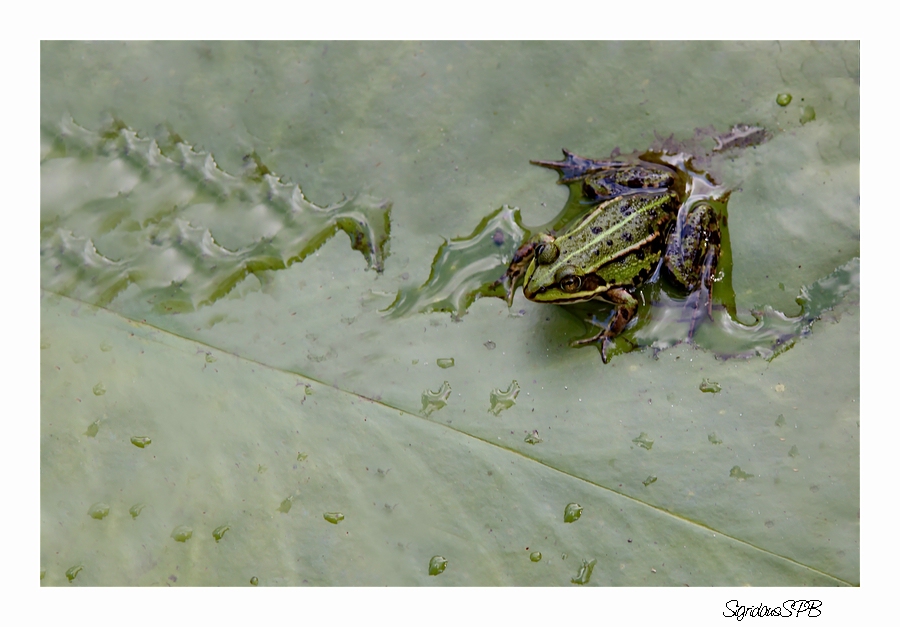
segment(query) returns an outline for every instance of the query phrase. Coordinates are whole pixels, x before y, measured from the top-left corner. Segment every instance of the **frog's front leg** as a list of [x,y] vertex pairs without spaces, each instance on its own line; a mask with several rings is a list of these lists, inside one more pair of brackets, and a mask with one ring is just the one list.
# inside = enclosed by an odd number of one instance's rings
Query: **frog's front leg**
[[606,348],[610,340],[619,335],[634,316],[638,307],[638,302],[630,292],[623,288],[617,287],[606,291],[603,298],[613,303],[615,307],[612,319],[606,329],[592,337],[572,342],[573,346],[585,345],[601,340],[601,356],[603,363],[608,363]]
[[664,266],[676,282],[686,288],[691,294],[689,301],[693,306],[689,336],[691,338],[704,303],[707,314],[711,319],[712,297],[712,289],[720,248],[720,234],[717,217],[712,207],[706,204],[699,204],[691,209],[684,218],[681,229],[675,228],[668,237],[664,262]]

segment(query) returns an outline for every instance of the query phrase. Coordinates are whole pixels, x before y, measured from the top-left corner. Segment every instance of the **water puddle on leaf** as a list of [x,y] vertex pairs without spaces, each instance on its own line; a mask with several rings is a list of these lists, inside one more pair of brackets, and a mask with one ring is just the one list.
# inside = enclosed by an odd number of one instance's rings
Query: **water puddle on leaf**
[[441,556],[433,556],[429,562],[428,573],[431,576],[435,576],[443,573],[446,568],[448,564],[448,560]]
[[577,521],[581,516],[583,511],[583,507],[576,503],[570,503],[566,505],[564,512],[564,522],[570,523]]
[[339,523],[345,519],[344,515],[339,512],[326,512],[323,516],[324,519],[330,523],[337,525]]
[[515,405],[515,401],[521,389],[516,380],[513,380],[506,390],[502,390],[498,388],[493,389],[490,394],[490,403],[491,407],[488,411],[497,416],[503,411],[510,408]]
[[189,526],[185,525],[181,525],[174,528],[172,532],[171,536],[175,541],[183,543],[190,539],[193,533],[193,529]]
[[442,408],[447,404],[447,400],[452,392],[448,381],[444,381],[440,388],[435,392],[427,390],[422,394],[422,412],[425,417],[430,416],[433,412]]
[[109,514],[110,508],[109,504],[102,503],[96,503],[91,506],[88,511],[88,515],[92,518],[98,520],[102,520]]
[[318,206],[306,199],[298,186],[286,183],[264,166],[256,155],[247,155],[244,171],[232,175],[220,169],[211,154],[197,151],[172,132],[161,132],[151,138],[114,119],[107,128],[95,133],[66,118],[58,126],[42,128],[42,136],[52,147],[41,162],[41,274],[41,287],[104,307],[135,283],[140,289],[139,297],[159,313],[190,312],[223,298],[249,275],[281,270],[305,259],[340,230],[349,236],[351,248],[363,254],[369,268],[381,274],[388,251],[391,203],[358,195],[328,206]]
[[577,575],[571,579],[572,584],[583,585],[589,583],[593,569],[596,564],[596,559],[589,560],[591,561],[582,560],[582,564]]

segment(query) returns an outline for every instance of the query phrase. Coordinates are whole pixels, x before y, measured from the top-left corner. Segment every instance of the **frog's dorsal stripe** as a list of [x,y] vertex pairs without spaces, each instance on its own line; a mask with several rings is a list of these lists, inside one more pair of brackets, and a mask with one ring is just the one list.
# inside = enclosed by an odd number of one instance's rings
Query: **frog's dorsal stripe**
[[[625,219],[618,222],[613,226],[598,234],[583,246],[559,258],[554,265],[561,266],[569,264],[571,259],[578,256],[595,247],[597,242],[608,238],[640,216],[654,209],[658,208],[670,198],[671,194],[665,192],[635,211]],[[627,248],[623,248],[609,255],[598,259],[592,264],[593,268],[597,268],[617,259],[621,258],[655,239],[659,234],[655,232],[646,238],[636,242]],[[620,199],[618,198],[603,203],[581,223],[586,224],[610,205]]]

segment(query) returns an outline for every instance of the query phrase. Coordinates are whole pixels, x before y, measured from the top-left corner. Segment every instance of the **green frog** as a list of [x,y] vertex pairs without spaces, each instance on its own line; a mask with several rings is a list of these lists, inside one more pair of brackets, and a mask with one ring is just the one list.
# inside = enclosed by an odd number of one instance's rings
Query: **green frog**
[[536,165],[557,170],[560,175],[559,184],[580,185],[585,212],[557,235],[543,233],[522,245],[515,254],[504,276],[509,303],[520,279],[525,297],[539,303],[568,304],[598,299],[614,304],[614,311],[606,327],[594,336],[576,341],[574,346],[600,341],[601,358],[607,363],[607,344],[621,333],[634,317],[638,307],[635,292],[641,285],[657,278],[662,270],[671,281],[691,294],[688,301],[693,308],[690,335],[704,308],[711,316],[711,294],[721,242],[718,217],[712,207],[704,202],[686,205],[686,183],[674,168],[636,158],[622,161],[585,159],[564,149],[564,161],[531,161]]

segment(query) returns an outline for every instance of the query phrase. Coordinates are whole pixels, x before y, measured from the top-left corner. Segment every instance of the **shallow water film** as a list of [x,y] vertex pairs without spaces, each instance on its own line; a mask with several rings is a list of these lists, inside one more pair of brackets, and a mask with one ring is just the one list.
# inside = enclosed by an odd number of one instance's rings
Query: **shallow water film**
[[[859,585],[859,43],[696,42],[486,43],[45,43],[41,47],[41,586],[347,585],[478,586]],[[609,312],[527,302],[520,290],[509,308],[499,281],[517,248],[533,230],[550,229],[570,201],[568,187],[528,161],[558,159],[562,148],[594,159],[688,146],[727,197],[727,248],[720,300],[689,342],[678,317],[684,296],[651,286],[640,292],[641,308],[605,365],[595,347],[571,348],[570,342],[594,333]],[[723,134],[739,123],[767,130],[766,142]]]

